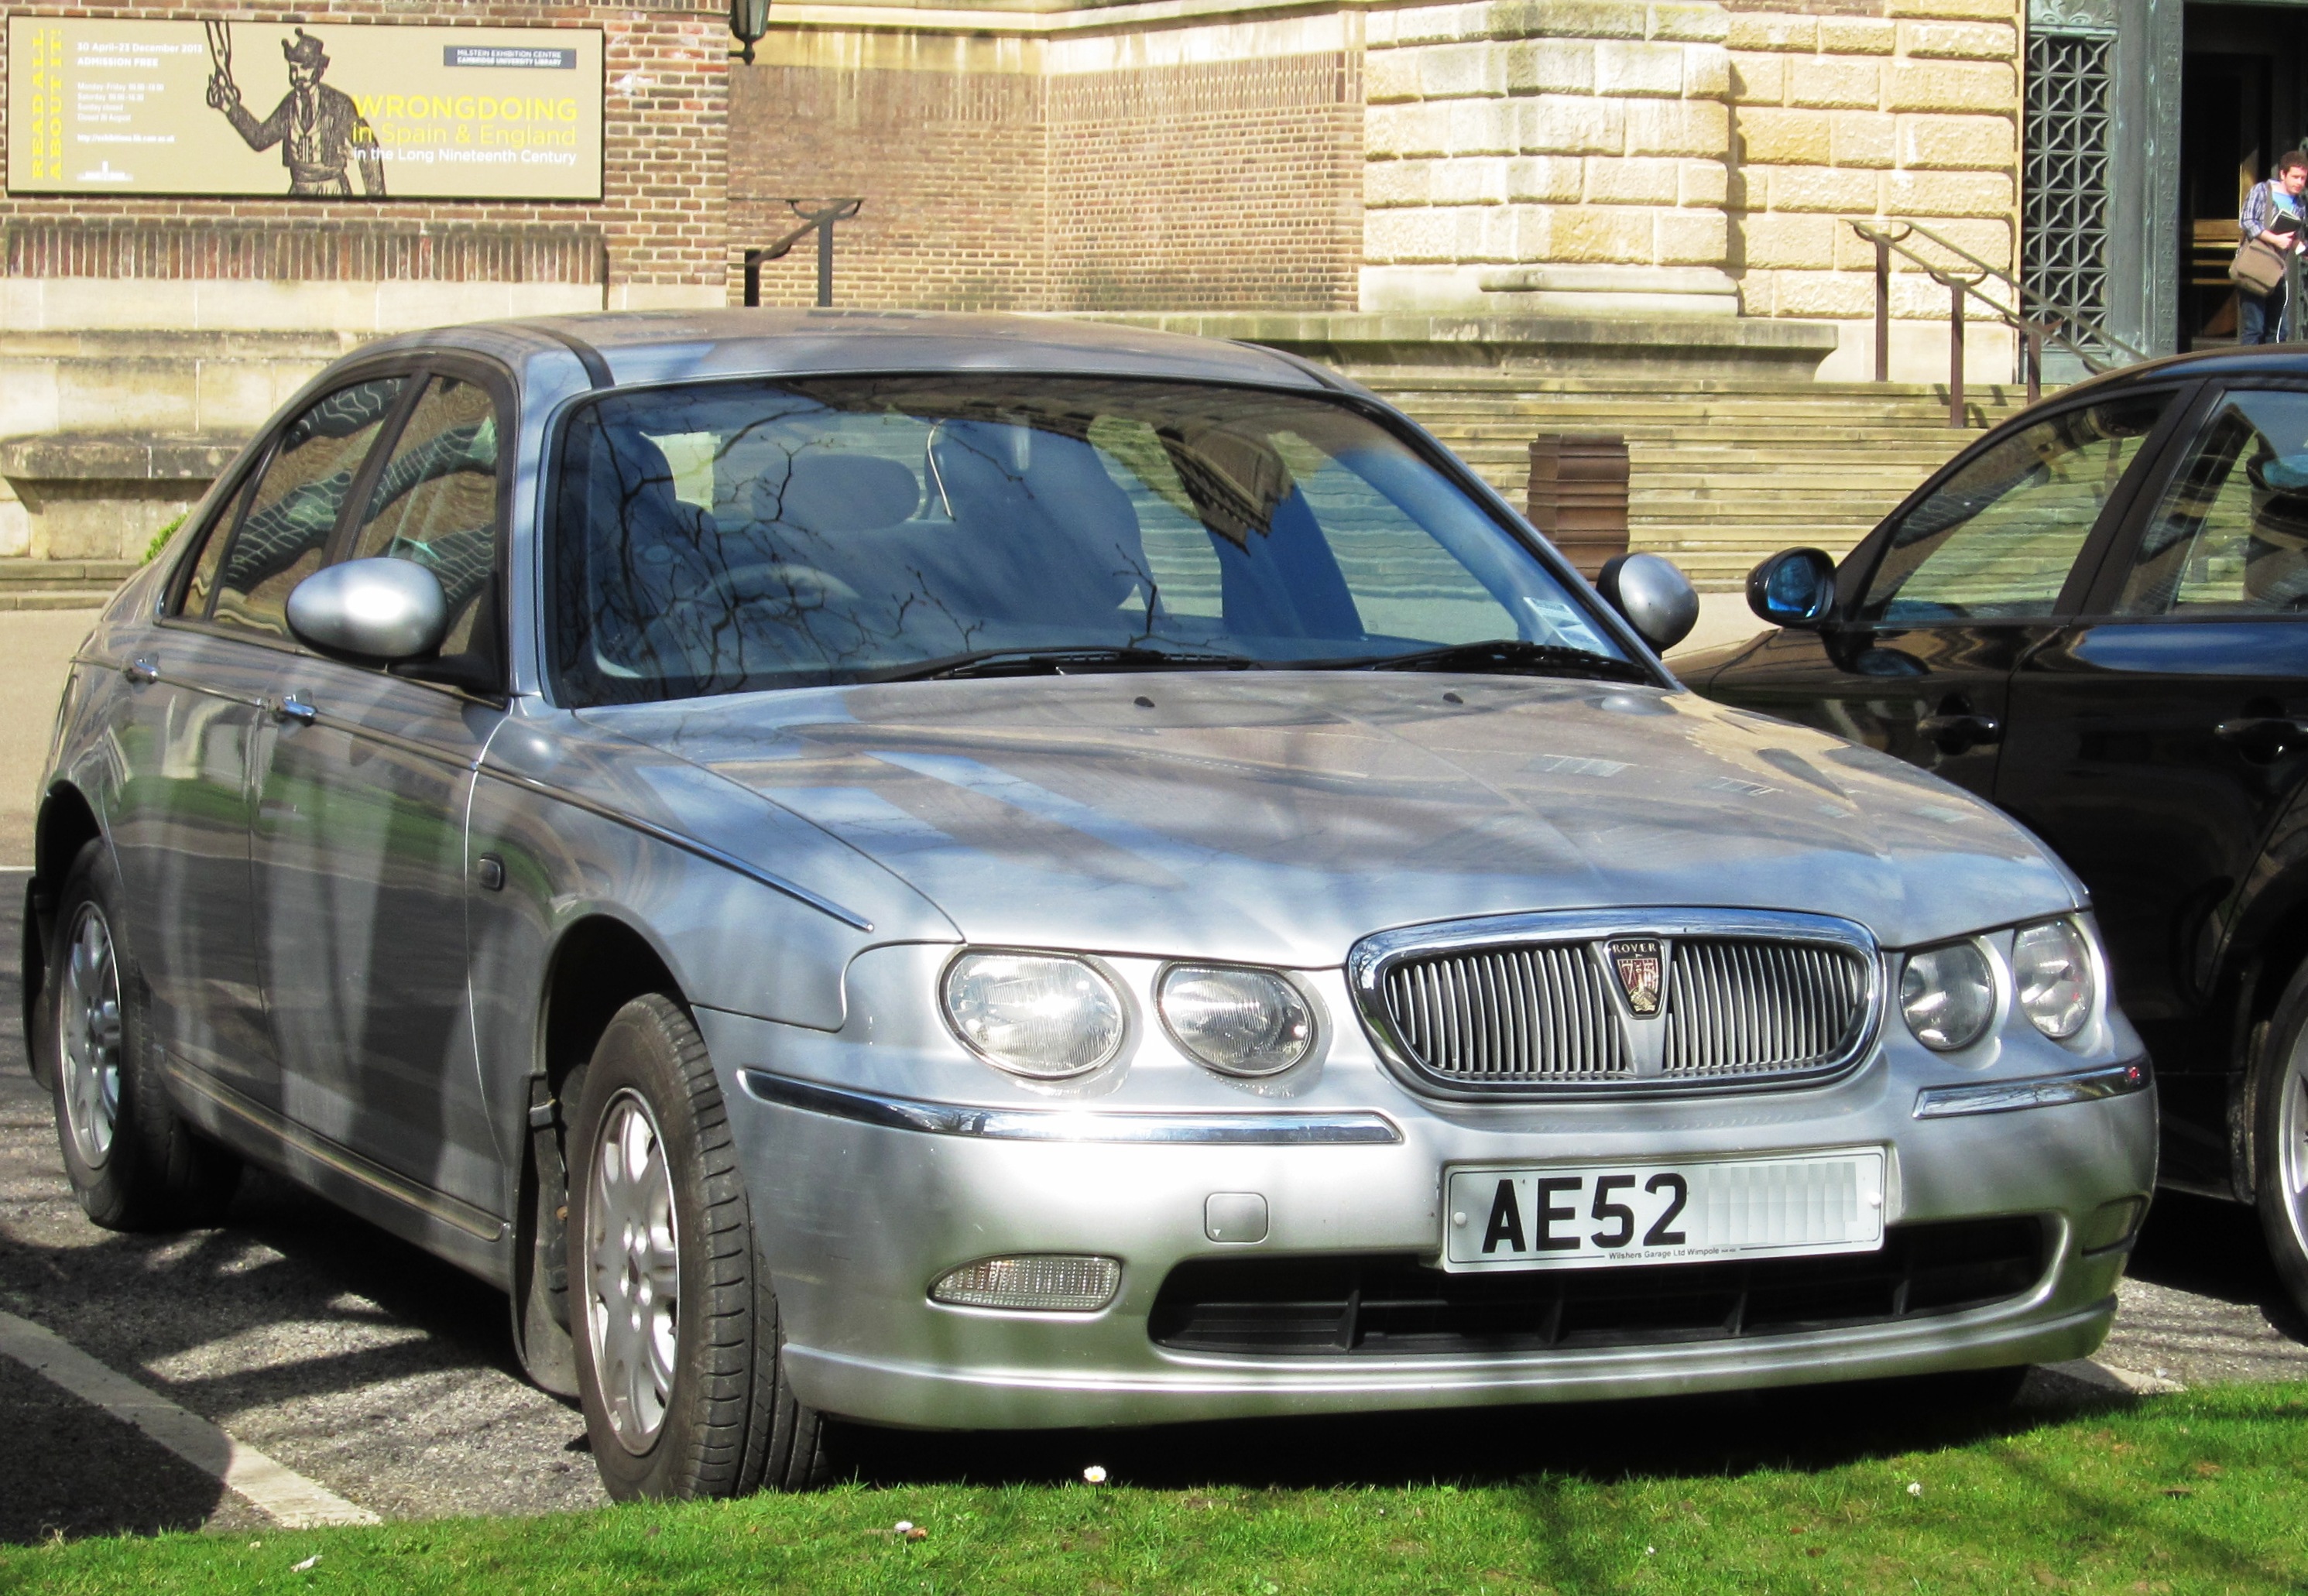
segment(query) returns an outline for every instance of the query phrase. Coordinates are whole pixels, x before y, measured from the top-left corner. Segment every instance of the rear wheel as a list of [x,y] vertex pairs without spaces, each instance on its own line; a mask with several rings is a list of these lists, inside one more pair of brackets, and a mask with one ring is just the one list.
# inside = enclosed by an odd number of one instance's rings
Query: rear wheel
[[108,854],[100,840],[89,842],[73,863],[61,892],[32,1037],[52,1085],[60,1148],[77,1198],[94,1223],[117,1230],[168,1230],[215,1223],[237,1187],[240,1166],[236,1156],[201,1137],[180,1118],[167,1094],[158,1044],[150,1033],[144,980],[120,932],[121,887]]
[[2252,1090],[2256,1206],[2276,1272],[2295,1307],[2308,1315],[2308,965],[2295,975],[2277,1007],[2253,1068]]
[[577,1089],[570,1173],[569,1277],[579,1384],[593,1454],[608,1494],[616,1498],[728,1496],[760,1489],[800,1489],[820,1483],[827,1472],[822,1418],[794,1399],[785,1379],[777,1304],[761,1254],[726,1112],[702,1040],[680,1006],[659,995],[629,1002],[606,1029]]

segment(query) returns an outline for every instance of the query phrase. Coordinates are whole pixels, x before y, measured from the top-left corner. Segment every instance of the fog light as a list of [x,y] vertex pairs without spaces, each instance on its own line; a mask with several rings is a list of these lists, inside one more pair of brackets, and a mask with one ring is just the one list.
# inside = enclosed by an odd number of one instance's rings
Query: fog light
[[2132,1197],[2110,1202],[2100,1206],[2079,1228],[2080,1250],[2087,1253],[2097,1252],[2119,1245],[2131,1237],[2147,1206],[2145,1197]]
[[1038,1311],[1094,1312],[1108,1305],[1118,1288],[1122,1267],[1117,1260],[1100,1257],[1068,1256],[1029,1256],[985,1259],[956,1268],[937,1280],[929,1291],[932,1300],[947,1305]]

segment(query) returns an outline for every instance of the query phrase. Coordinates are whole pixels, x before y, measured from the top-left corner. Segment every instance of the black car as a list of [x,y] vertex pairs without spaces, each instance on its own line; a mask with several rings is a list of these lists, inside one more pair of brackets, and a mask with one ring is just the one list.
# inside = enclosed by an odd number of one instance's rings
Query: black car
[[2184,356],[2141,365],[2077,385],[1996,428],[1924,485],[1838,565],[1819,550],[1792,549],[1762,562],[1749,579],[1749,604],[1778,631],[1677,661],[1686,682],[1710,698],[1835,732],[1907,760],[1999,804],[2048,841],[2091,889],[2122,1004],[2150,1046],[2162,1089],[2162,1185],[2257,1205],[2282,1280],[2308,1311],[2308,352],[2276,350]]

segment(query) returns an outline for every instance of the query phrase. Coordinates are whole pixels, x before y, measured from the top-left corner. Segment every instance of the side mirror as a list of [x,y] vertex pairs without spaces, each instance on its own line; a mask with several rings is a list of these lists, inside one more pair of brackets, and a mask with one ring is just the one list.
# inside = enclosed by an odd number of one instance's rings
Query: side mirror
[[1603,566],[1594,583],[1601,595],[1656,651],[1664,652],[1691,633],[1700,615],[1699,596],[1686,577],[1669,561],[1650,553],[1633,553],[1616,556]]
[[1816,548],[1797,548],[1778,552],[1758,565],[1748,577],[1746,592],[1751,609],[1758,617],[1777,627],[1816,627],[1831,619],[1836,598],[1835,565],[1830,555]]
[[436,576],[426,568],[406,560],[370,557],[326,567],[298,583],[287,598],[285,618],[297,639],[323,651],[381,663],[396,663],[431,656],[438,650],[448,627],[447,598]]

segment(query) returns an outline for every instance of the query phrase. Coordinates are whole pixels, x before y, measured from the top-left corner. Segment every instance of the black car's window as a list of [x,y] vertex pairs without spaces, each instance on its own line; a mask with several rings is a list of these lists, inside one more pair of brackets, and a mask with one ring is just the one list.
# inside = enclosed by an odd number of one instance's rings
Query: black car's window
[[2118,614],[2146,616],[2175,613],[2291,614],[2308,609],[2308,392],[2262,390],[2229,393],[2206,423],[2148,521],[2116,607]]
[[1868,622],[1910,622],[1973,618],[2025,618],[2050,614],[2084,542],[2167,404],[2168,395],[2157,392],[2070,410],[2025,428],[1984,450],[1900,520],[1872,579],[1860,617]]
[[288,589],[318,567],[355,476],[400,392],[405,379],[392,375],[339,389],[310,407],[284,429],[252,493],[218,574],[211,616],[216,622],[286,638],[284,606]]
[[1262,663],[1399,654],[1506,639],[1624,657],[1589,609],[1476,502],[1377,422],[1319,398],[1179,383],[974,374],[722,383],[607,396],[572,420],[561,459],[554,546],[555,669],[569,699],[596,703],[856,680],[977,651],[1126,648],[1232,656]]
[[498,426],[495,405],[486,389],[460,379],[436,374],[417,399],[376,481],[350,551],[351,558],[395,557],[425,565],[440,578],[452,622],[441,652],[444,656],[466,654],[475,648],[477,628],[488,611],[498,537]]

